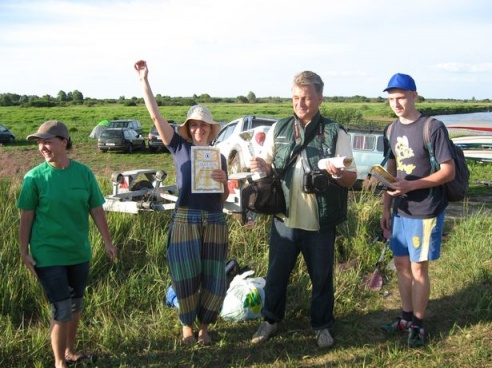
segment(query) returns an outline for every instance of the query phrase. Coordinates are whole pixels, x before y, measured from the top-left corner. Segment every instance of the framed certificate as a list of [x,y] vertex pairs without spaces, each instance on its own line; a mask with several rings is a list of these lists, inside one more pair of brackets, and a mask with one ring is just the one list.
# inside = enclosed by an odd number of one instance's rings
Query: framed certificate
[[216,147],[192,146],[191,149],[192,188],[192,193],[223,193],[224,191],[223,184],[212,179],[211,172],[216,169],[221,169],[221,160],[220,149]]

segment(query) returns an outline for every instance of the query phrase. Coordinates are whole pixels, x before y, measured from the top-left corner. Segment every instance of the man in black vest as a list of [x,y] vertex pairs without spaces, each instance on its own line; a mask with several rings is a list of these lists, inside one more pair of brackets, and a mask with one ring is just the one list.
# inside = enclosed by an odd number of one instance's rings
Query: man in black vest
[[[292,88],[292,96],[294,115],[288,118],[279,120],[268,132],[262,152],[262,157],[254,157],[251,161],[251,170],[272,174],[272,163],[278,172],[282,173],[282,186],[286,201],[286,213],[276,214],[272,222],[269,249],[269,262],[265,290],[265,301],[262,313],[265,318],[252,338],[252,343],[261,343],[266,341],[277,332],[278,324],[285,317],[287,287],[291,273],[296,263],[298,255],[302,253],[312,284],[311,307],[311,325],[316,333],[317,344],[323,348],[331,347],[334,342],[329,330],[335,322],[333,313],[334,301],[333,272],[336,225],[346,220],[347,208],[347,188],[353,185],[356,179],[356,170],[348,133],[336,122],[320,116],[319,108],[323,100],[323,82],[317,74],[309,71],[304,71],[295,76]],[[325,160],[336,156],[339,160]],[[297,154],[292,161],[292,156]]]

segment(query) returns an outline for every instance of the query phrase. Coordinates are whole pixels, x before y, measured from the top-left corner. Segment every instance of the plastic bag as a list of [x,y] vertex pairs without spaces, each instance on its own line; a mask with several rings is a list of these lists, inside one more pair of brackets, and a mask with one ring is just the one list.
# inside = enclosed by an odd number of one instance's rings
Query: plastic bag
[[255,273],[252,269],[234,277],[226,294],[220,315],[224,320],[237,322],[242,321],[261,318],[262,316],[261,312],[264,302],[264,292],[265,280],[260,277],[251,278],[250,276]]
[[172,285],[170,285],[167,290],[166,294],[166,298],[165,302],[167,306],[172,307],[179,308],[179,305],[177,297]]

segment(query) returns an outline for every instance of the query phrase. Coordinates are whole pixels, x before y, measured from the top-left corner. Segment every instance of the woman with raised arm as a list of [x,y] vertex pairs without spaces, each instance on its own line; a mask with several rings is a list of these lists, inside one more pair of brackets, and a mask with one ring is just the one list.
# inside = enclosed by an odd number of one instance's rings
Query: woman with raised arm
[[[167,256],[172,282],[179,302],[179,318],[182,325],[182,343],[189,345],[197,342],[204,345],[212,344],[207,325],[216,322],[226,293],[226,278],[225,267],[228,245],[228,229],[223,209],[223,205],[229,193],[227,183],[227,166],[225,157],[220,154],[221,168],[212,170],[211,179],[222,184],[223,193],[192,193],[192,165],[191,154],[193,146],[208,146],[217,136],[220,129],[220,124],[214,121],[208,108],[202,105],[192,106],[189,110],[185,122],[179,126],[177,133],[160,113],[148,80],[148,69],[145,61],[139,60],[134,66],[143,87],[145,104],[152,120],[163,142],[173,156],[176,170],[176,180],[179,192],[176,207],[173,213],[168,232]],[[198,320],[198,341],[194,334],[194,325]]]

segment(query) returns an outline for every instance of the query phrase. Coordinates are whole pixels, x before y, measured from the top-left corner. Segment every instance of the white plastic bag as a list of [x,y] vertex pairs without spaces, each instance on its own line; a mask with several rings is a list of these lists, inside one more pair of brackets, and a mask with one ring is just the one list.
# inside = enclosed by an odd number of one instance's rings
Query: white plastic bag
[[265,280],[260,277],[251,278],[250,276],[255,273],[252,269],[234,277],[226,294],[220,315],[225,321],[235,321],[235,322],[261,318],[262,316],[261,312],[264,302],[264,292]]

